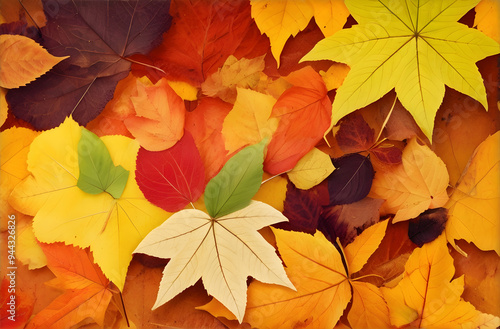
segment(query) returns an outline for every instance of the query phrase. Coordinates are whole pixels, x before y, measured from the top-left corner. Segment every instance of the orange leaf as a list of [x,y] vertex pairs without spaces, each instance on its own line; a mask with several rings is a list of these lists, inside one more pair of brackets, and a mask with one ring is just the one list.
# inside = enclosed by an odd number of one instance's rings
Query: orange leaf
[[353,291],[352,305],[347,317],[352,328],[379,329],[391,328],[389,316],[389,310],[387,305],[379,288],[369,283],[353,281],[351,283]]
[[[26,19],[28,26],[34,26],[35,24],[39,28],[43,27],[46,23],[46,18],[45,14],[43,10],[43,5],[41,0],[23,0],[22,2],[18,1],[0,1],[0,23],[8,23]],[[30,15],[26,15],[27,12]]]
[[137,91],[138,95],[130,98],[135,109],[136,116],[126,118],[124,122],[129,130],[144,148],[150,151],[159,151],[167,149],[173,146],[183,136],[185,113],[185,107],[183,101],[174,91],[169,85],[166,79],[160,79],[154,86],[146,76],[137,80]]
[[280,122],[268,146],[268,150],[264,166],[264,170],[272,174],[278,174],[289,170],[322,139],[324,133],[329,125],[331,113],[331,103],[327,95],[327,90],[321,76],[308,66],[290,74],[285,79],[294,86],[284,92],[274,105],[271,117],[280,117]]
[[5,34],[0,36],[0,67],[2,68],[0,72],[0,87],[7,88],[17,88],[25,85],[39,77],[51,69],[55,65],[69,56],[61,57],[56,57],[51,55],[40,45],[30,38],[19,35],[9,35]]
[[0,292],[0,327],[4,329],[11,329],[24,328],[24,326],[30,317],[33,311],[34,298],[31,296],[23,292],[16,283],[16,270],[12,271],[7,271],[1,283]]
[[90,316],[99,326],[103,325],[105,313],[112,296],[109,279],[105,278],[99,267],[92,262],[89,251],[71,246],[67,246],[62,243],[40,244],[47,257],[48,266],[57,277],[46,283],[54,287],[66,289],[65,293],[57,298],[49,305],[37,314],[28,324],[27,329],[43,328],[64,329],[76,325]]

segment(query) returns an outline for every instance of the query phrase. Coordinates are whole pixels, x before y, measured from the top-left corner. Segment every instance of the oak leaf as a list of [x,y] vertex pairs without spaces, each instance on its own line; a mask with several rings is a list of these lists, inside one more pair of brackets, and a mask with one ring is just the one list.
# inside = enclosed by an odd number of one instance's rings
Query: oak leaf
[[246,298],[246,277],[251,276],[263,282],[278,284],[293,289],[293,285],[287,277],[273,247],[267,243],[257,230],[277,222],[286,221],[286,217],[270,206],[254,200],[249,206],[227,215],[215,219],[200,210],[188,209],[176,213],[149,234],[139,245],[134,252],[143,253],[157,257],[171,259],[165,268],[164,273],[153,310],[171,299],[188,287],[195,284],[201,277],[208,293],[216,298],[228,308],[241,323],[245,312]]
[[496,54],[500,51],[500,45],[480,32],[456,22],[461,17],[476,4],[477,0],[464,1],[428,2],[420,5],[411,1],[389,3],[375,0],[358,1],[346,0],[346,5],[353,17],[359,24],[347,29],[342,30],[318,43],[301,61],[319,60],[328,59],[348,64],[351,69],[344,82],[339,88],[332,106],[332,120],[330,128],[344,116],[375,101],[394,88],[402,104],[412,115],[426,136],[431,140],[435,115],[442,101],[446,85],[477,100],[487,109],[486,94],[482,78],[474,63],[486,57]]
[[155,45],[163,32],[170,26],[170,18],[168,14],[169,2],[144,0],[134,1],[109,1],[89,2],[85,0],[77,0],[58,4],[57,11],[52,7],[53,3],[49,1],[44,2],[44,10],[50,13],[46,25],[40,29],[42,40],[41,45],[54,56],[69,56],[69,58],[55,66],[51,71],[27,86],[8,92],[7,100],[14,115],[30,123],[37,129],[47,129],[56,127],[71,115],[80,124],[85,125],[97,116],[111,99],[118,81],[126,77],[131,68],[131,62],[127,57],[139,53],[148,53]]
[[445,206],[448,210],[449,217],[446,226],[446,236],[451,245],[457,248],[455,240],[463,239],[469,242],[473,242],[480,250],[494,250],[500,255],[499,223],[500,215],[500,187],[498,183],[500,179],[499,175],[500,155],[498,151],[500,146],[500,132],[496,132],[480,144],[472,156],[462,177],[453,191],[449,201]]
[[174,91],[170,86],[166,79],[162,78],[153,85],[146,76],[136,81],[137,92],[137,96],[129,96],[135,110],[135,116],[129,116],[124,121],[127,128],[139,142],[141,146],[150,151],[159,151],[167,149],[171,147],[181,139],[184,131],[185,109],[183,101]]
[[500,324],[500,318],[477,311],[470,303],[463,301],[461,297],[464,288],[464,277],[462,276],[451,281],[454,273],[453,259],[448,252],[445,235],[443,234],[434,241],[414,250],[406,264],[403,278],[396,287],[390,289],[385,287],[381,288],[390,310],[391,323],[399,327],[408,324],[417,328],[445,328],[468,327],[495,328]]
[[292,170],[287,173],[288,177],[295,185],[297,187],[301,189],[309,189],[319,184],[333,172],[335,168],[328,154],[325,153],[316,148],[314,148],[300,159]]
[[174,212],[182,209],[191,202],[195,202],[200,197],[204,190],[205,186],[205,180],[203,164],[199,153],[192,137],[189,133],[185,133],[181,140],[172,147],[163,151],[153,152],[140,147],[136,163],[136,180],[139,187],[145,196],[150,202],[163,209],[170,212]]
[[95,261],[101,268],[103,272],[119,289],[123,289],[127,268],[132,256],[132,252],[143,237],[154,227],[163,221],[167,215],[164,211],[148,202],[144,197],[135,181],[135,159],[139,146],[137,142],[122,136],[105,136],[102,140],[106,146],[114,163],[129,171],[129,175],[121,197],[117,199],[107,193],[89,194],[81,190],[77,185],[79,173],[78,145],[82,135],[82,128],[69,117],[60,127],[41,133],[31,144],[27,162],[30,175],[15,188],[9,200],[12,206],[19,211],[34,216],[33,223],[34,233],[38,240],[48,243],[62,241],[85,248],[90,246]]
[[2,69],[0,72],[0,87],[7,88],[16,88],[24,86],[42,75],[51,69],[55,65],[69,56],[60,57],[56,57],[47,52],[45,49],[33,40],[24,36],[18,35],[11,35],[5,34],[0,36],[0,66]]
[[32,329],[39,328],[68,328],[78,324],[87,318],[92,318],[98,325],[103,326],[105,314],[112,297],[112,284],[104,275],[98,265],[94,264],[89,251],[59,243],[53,244],[40,244],[47,257],[48,267],[57,277],[46,284],[59,289],[64,289],[65,293],[57,298],[49,305],[35,315],[28,324],[26,328]]
[[372,197],[386,199],[386,208],[388,212],[396,214],[393,220],[394,224],[399,221],[406,220],[417,217],[421,213],[426,210],[443,206],[448,201],[447,188],[449,179],[446,167],[440,158],[426,146],[420,144],[413,137],[403,151],[402,160],[402,164],[390,171],[386,172],[377,172],[373,181],[373,185],[369,195]]

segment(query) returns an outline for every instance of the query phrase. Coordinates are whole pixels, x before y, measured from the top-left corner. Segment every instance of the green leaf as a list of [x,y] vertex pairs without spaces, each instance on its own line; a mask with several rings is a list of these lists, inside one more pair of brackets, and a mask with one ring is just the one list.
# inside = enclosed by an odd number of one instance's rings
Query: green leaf
[[500,52],[500,45],[482,33],[457,22],[460,18],[477,4],[479,0],[461,0],[423,1],[403,0],[399,1],[381,0],[346,0],[345,2],[354,19],[359,23],[351,28],[342,30],[331,36],[320,41],[301,61],[327,59],[348,64],[352,68],[338,91],[332,106],[332,126],[336,124],[342,117],[377,100],[394,88],[401,103],[408,110],[427,137],[431,140],[435,115],[443,99],[446,85],[477,100],[487,109],[486,93],[482,78],[475,64],[477,61]]
[[76,185],[83,191],[90,194],[98,194],[103,192],[107,192],[117,200],[122,194],[128,179],[129,172],[120,165],[115,167],[109,152],[105,145],[99,137],[86,129],[82,129],[82,134],[78,144],[79,177]]
[[257,144],[248,146],[229,159],[221,170],[207,185],[205,191],[205,204],[209,215],[213,218],[217,218],[232,213],[249,205],[251,199],[258,190],[261,184],[263,172],[264,148],[267,142],[267,138]]

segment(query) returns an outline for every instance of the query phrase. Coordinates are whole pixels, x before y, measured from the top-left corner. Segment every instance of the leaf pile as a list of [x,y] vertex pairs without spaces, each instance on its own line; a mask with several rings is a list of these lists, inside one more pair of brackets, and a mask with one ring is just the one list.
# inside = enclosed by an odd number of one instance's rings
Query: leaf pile
[[499,55],[497,3],[487,0],[400,1],[370,0],[355,1],[185,0],[63,1],[27,0],[0,2],[0,68],[1,268],[0,326],[7,328],[310,328],[496,328],[500,326],[500,177],[500,114],[498,102]]

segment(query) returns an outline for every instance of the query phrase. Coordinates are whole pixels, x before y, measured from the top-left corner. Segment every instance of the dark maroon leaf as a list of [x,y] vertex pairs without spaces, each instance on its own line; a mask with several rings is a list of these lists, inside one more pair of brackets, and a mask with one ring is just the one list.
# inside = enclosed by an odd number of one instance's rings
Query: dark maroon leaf
[[355,112],[343,118],[340,124],[339,129],[335,135],[335,137],[340,148],[344,153],[351,153],[368,150],[374,143],[374,131],[359,113]]
[[319,197],[315,189],[303,190],[296,188],[293,183],[288,182],[283,214],[287,217],[289,221],[276,224],[273,226],[281,229],[297,231],[313,234],[316,232],[318,221],[322,208],[319,201]]
[[333,159],[331,160],[336,168],[331,175],[327,178],[330,197],[330,205],[349,204],[360,200],[366,197],[370,191],[374,174],[373,168],[369,158],[358,154],[349,154],[339,158]]
[[411,241],[420,247],[421,247],[426,243],[432,242],[435,239],[441,234],[445,227],[447,219],[447,209],[442,207],[438,208],[432,209],[427,210],[421,214],[416,218],[410,220],[408,230],[408,235]]
[[380,199],[364,198],[364,199],[348,205],[338,205],[325,207],[318,221],[318,229],[332,242],[339,238],[341,245],[345,246],[353,241],[355,237],[359,235],[363,230],[379,221],[379,210],[384,200]]
[[47,25],[41,28],[42,40],[40,44],[55,56],[70,56],[46,74],[27,86],[8,91],[7,100],[14,115],[30,123],[37,129],[48,129],[58,126],[69,114],[83,126],[98,115],[113,95],[117,82],[127,76],[130,69],[131,63],[126,57],[139,53],[146,54],[161,40],[161,35],[170,26],[169,0],[107,0],[99,1],[77,0],[59,2],[46,0],[43,7],[47,17]]

